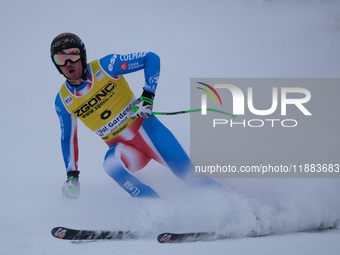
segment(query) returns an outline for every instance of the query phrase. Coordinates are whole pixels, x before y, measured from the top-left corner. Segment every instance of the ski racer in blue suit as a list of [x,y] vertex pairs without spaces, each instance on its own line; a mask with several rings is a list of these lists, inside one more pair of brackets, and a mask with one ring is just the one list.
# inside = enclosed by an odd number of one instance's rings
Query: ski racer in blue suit
[[[63,186],[63,194],[68,198],[78,198],[80,192],[78,162],[77,118],[81,120],[87,127],[101,137],[109,147],[104,160],[104,169],[119,185],[133,197],[159,197],[156,191],[151,187],[143,183],[134,173],[145,167],[152,158],[167,167],[178,177],[186,182],[190,182],[189,172],[191,162],[186,153],[171,132],[152,114],[153,102],[160,72],[160,58],[153,52],[140,52],[122,55],[116,54],[111,54],[88,63],[87,62],[85,45],[77,35],[70,33],[64,33],[55,37],[51,44],[51,58],[58,71],[65,76],[66,80],[60,89],[56,97],[55,106],[60,122],[62,152],[67,174],[67,179]],[[145,83],[141,97],[136,99],[123,75],[144,69]]]

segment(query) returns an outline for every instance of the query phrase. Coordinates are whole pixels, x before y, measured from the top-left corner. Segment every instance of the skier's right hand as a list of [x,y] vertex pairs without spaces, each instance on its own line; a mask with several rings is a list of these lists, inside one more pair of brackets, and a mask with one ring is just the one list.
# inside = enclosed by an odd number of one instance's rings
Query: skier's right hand
[[133,102],[129,108],[128,111],[132,111],[130,113],[130,118],[134,119],[139,118],[146,118],[150,117],[152,113],[153,105],[154,93],[144,90],[143,91],[142,96],[138,99]]
[[67,174],[68,178],[67,179],[63,185],[62,190],[63,195],[67,198],[70,199],[78,199],[80,194],[79,174],[79,171],[69,171]]

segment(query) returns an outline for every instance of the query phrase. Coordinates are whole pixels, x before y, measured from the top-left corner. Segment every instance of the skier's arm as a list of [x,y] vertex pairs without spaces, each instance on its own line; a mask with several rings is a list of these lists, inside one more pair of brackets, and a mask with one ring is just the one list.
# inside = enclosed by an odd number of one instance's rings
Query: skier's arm
[[122,75],[137,71],[144,69],[144,73],[145,81],[144,90],[155,94],[156,89],[158,84],[158,80],[160,72],[160,59],[158,55],[152,52],[139,52],[137,53],[132,53],[124,55],[114,54],[109,55],[99,60],[101,66],[109,75],[114,76]]
[[55,103],[56,112],[59,118],[61,130],[61,143],[62,153],[67,173],[74,171],[78,171],[78,151],[77,128],[77,118],[73,115],[68,112],[61,99],[59,93],[56,98]]
[[99,62],[102,67],[108,74],[112,76],[116,76],[125,74],[137,71],[144,69],[145,82],[142,94],[136,101],[132,103],[131,108],[131,113],[130,117],[133,118],[141,117],[142,118],[148,118],[152,114],[153,102],[158,82],[160,70],[160,60],[159,56],[152,52],[140,52],[138,53],[133,53],[124,55],[120,55],[112,54],[105,57],[99,60]]

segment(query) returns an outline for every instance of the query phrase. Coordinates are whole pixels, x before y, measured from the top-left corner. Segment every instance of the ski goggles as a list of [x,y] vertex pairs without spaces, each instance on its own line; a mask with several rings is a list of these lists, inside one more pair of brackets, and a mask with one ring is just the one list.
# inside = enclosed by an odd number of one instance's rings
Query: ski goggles
[[72,63],[74,63],[78,61],[81,57],[81,53],[79,48],[68,48],[70,49],[65,49],[55,54],[54,53],[53,59],[56,65],[61,66],[65,66],[67,61],[69,61]]

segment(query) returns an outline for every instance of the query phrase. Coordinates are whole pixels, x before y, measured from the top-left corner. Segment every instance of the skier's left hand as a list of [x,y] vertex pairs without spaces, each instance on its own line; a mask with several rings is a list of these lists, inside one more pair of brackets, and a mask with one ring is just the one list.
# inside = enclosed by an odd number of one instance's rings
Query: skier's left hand
[[80,194],[79,174],[79,171],[69,171],[67,174],[68,178],[67,179],[64,183],[62,188],[62,192],[65,197],[69,199],[78,199]]
[[131,106],[131,110],[130,117],[134,119],[138,117],[143,118],[147,118],[151,116],[153,107],[153,100],[155,95],[151,92],[144,90],[142,96],[138,99],[133,102]]

